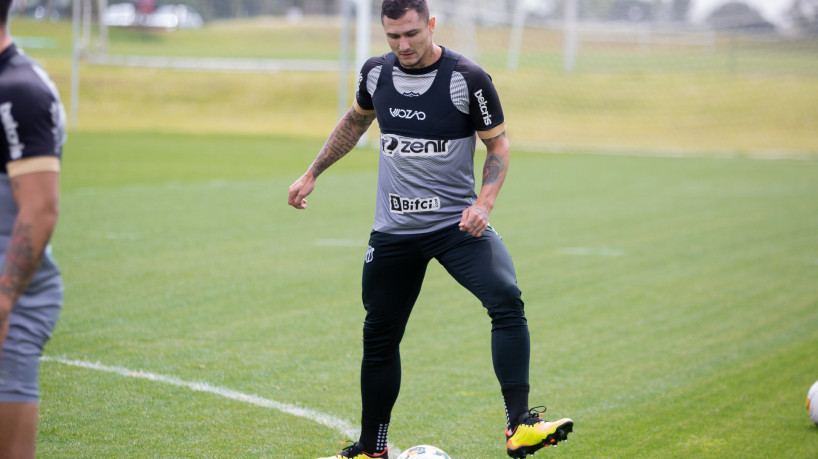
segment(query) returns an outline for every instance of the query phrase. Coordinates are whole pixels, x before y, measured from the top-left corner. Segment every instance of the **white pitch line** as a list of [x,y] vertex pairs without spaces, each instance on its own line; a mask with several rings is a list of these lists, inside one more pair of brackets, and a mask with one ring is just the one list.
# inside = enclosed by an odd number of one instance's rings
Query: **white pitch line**
[[310,420],[335,430],[348,438],[357,439],[360,431],[344,420],[306,408],[299,407],[249,394],[245,394],[231,389],[216,386],[203,382],[193,382],[185,381],[175,377],[147,372],[132,370],[120,367],[107,366],[100,363],[94,363],[47,356],[41,356],[41,361],[62,363],[71,366],[116,374],[127,377],[142,379],[188,388],[194,391],[206,392],[230,399],[266,408],[274,409],[284,413]]

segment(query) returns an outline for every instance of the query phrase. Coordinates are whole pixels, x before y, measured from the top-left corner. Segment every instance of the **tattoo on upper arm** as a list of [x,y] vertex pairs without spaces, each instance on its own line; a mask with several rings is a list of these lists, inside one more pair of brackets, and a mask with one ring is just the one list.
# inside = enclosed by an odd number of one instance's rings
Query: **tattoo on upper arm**
[[494,137],[487,139],[481,139],[484,144],[487,144],[502,137],[506,136],[506,132],[504,130],[502,133]]
[[369,127],[375,118],[375,114],[363,114],[359,113],[353,108],[348,111],[332,132],[324,146],[313,164],[313,177],[317,178],[321,173],[344,156],[356,146],[361,137]]
[[484,165],[483,174],[483,185],[491,184],[497,182],[505,168],[504,162],[501,156],[496,153],[489,153]]

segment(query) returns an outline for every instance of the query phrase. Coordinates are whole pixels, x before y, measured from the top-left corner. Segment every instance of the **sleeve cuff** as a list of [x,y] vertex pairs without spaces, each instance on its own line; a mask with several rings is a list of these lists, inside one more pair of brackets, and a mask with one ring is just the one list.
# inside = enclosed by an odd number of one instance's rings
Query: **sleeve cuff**
[[486,131],[477,131],[478,137],[482,140],[490,139],[498,136],[502,134],[506,130],[505,123],[499,125]]
[[61,164],[59,158],[55,156],[36,156],[13,161],[7,163],[7,170],[9,178],[27,174],[39,172],[59,172]]
[[357,100],[356,100],[354,101],[353,102],[353,107],[357,113],[361,114],[362,115],[370,115],[376,112],[375,111],[374,109],[370,110],[365,109],[359,106]]

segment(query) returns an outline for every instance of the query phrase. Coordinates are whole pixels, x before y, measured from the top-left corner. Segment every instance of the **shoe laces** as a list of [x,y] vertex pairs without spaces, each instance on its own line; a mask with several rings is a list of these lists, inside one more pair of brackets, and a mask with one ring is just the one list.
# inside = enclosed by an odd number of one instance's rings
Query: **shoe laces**
[[343,449],[337,454],[343,457],[353,457],[359,453],[363,452],[361,448],[358,447],[358,443],[350,440],[344,443],[351,443]]
[[533,425],[539,422],[543,421],[542,415],[547,411],[547,406],[536,406],[531,408],[530,408],[526,417],[520,424]]
[[344,443],[351,443],[336,454],[342,457],[348,457],[353,458],[361,454],[363,454],[368,457],[377,457],[379,456],[374,456],[364,451],[362,443],[357,442],[353,442],[352,440],[348,440]]

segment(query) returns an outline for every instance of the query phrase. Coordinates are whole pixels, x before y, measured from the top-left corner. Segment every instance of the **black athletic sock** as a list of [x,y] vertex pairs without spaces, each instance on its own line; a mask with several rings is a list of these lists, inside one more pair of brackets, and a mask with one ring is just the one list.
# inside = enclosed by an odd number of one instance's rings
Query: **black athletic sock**
[[359,442],[363,445],[364,451],[370,454],[378,454],[384,451],[387,447],[389,421],[383,422],[362,415],[362,428]]
[[502,388],[502,392],[506,409],[507,427],[511,433],[520,421],[522,415],[528,412],[528,408],[529,384],[517,384],[519,385],[510,386]]

